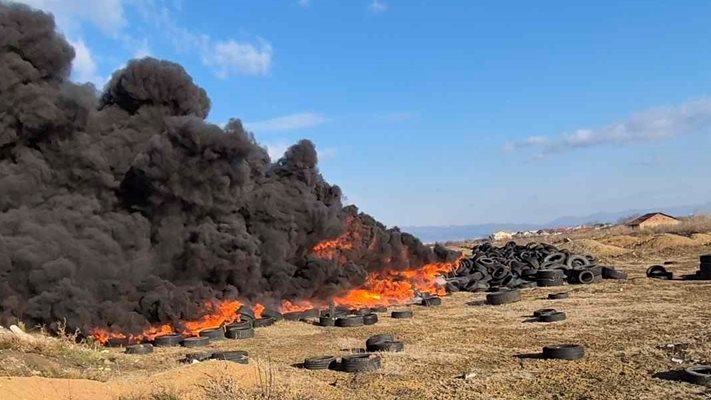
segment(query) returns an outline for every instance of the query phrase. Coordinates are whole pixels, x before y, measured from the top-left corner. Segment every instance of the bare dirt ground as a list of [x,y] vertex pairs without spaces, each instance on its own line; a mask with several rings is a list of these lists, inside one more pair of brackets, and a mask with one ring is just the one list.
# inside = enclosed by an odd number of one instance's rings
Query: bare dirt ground
[[[258,330],[255,339],[217,342],[210,349],[247,349],[252,360],[249,366],[213,361],[186,366],[177,362],[188,350],[181,348],[157,349],[151,356],[125,355],[118,349],[97,349],[45,337],[34,345],[10,340],[0,341],[0,379],[1,400],[30,399],[243,399],[617,399],[711,399],[711,389],[662,378],[667,371],[683,368],[695,363],[711,362],[711,281],[662,281],[645,278],[644,272],[650,264],[676,260],[669,268],[677,275],[696,271],[700,254],[711,253],[711,235],[633,234],[578,238],[560,245],[578,251],[593,252],[604,262],[629,273],[628,281],[605,281],[601,284],[524,290],[522,302],[500,306],[483,305],[485,294],[458,293],[444,299],[442,307],[432,308],[413,307],[416,317],[411,320],[393,320],[382,314],[378,325],[355,328],[324,328],[300,322],[284,322]],[[383,368],[375,373],[353,375],[332,371],[307,371],[294,366],[308,356],[344,354],[348,349],[363,347],[366,338],[377,333],[393,333],[406,343],[405,353],[383,354]],[[541,360],[535,356],[545,344],[578,343],[586,346],[586,357],[578,361]],[[550,324],[524,322],[533,310],[550,307],[567,312],[568,320]],[[567,300],[547,301],[547,293],[567,291],[572,295]],[[469,380],[457,377],[464,373],[474,374]]]

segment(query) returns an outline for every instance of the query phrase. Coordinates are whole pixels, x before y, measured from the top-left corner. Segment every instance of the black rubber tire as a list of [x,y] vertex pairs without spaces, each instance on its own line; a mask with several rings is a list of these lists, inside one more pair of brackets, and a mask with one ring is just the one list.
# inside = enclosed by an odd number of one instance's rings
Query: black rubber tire
[[304,314],[301,312],[288,312],[283,314],[283,318],[288,321],[297,321],[302,319]]
[[558,269],[542,269],[537,271],[536,277],[537,279],[541,279],[552,280],[561,279],[563,275],[562,271]]
[[[190,338],[185,338],[181,343],[182,346],[187,348],[200,347],[206,346],[210,343],[211,339],[212,338],[206,337],[188,337]],[[224,339],[224,335],[223,333],[223,337]]]
[[570,293],[564,292],[560,293],[552,293],[548,294],[548,299],[551,300],[556,300],[567,299],[570,297],[569,294]]
[[353,309],[349,310],[349,314],[355,316],[363,316],[367,314],[371,313],[371,312],[370,308],[364,307],[365,308]]
[[403,310],[399,311],[392,311],[391,314],[391,318],[398,319],[406,319],[413,318],[414,314],[413,311],[409,310]]
[[694,384],[707,386],[711,385],[711,365],[697,365],[685,369],[685,375],[686,381]]
[[595,278],[595,274],[591,271],[590,271],[586,269],[584,270],[580,270],[576,271],[573,275],[573,280],[572,278],[573,283],[582,284],[592,284]]
[[553,287],[560,286],[564,285],[564,281],[561,277],[561,279],[538,279],[537,278],[536,283],[538,287]]
[[394,341],[395,339],[393,335],[387,334],[378,334],[372,336],[366,340],[366,347],[371,346],[378,343],[390,341]]
[[387,312],[388,308],[386,306],[382,305],[378,305],[378,306],[373,307],[372,306],[371,311],[377,313],[382,313]]
[[701,255],[699,259],[700,259],[700,263],[711,263],[711,254],[707,254],[705,255]]
[[380,360],[380,356],[368,353],[363,353],[361,354],[354,354],[343,356],[341,366],[343,371],[351,373],[362,372],[371,372],[379,369],[381,365]]
[[711,273],[711,263],[701,263],[699,267],[699,270],[703,272],[710,273]]
[[576,360],[583,358],[585,353],[583,346],[575,344],[563,344],[559,345],[551,345],[543,347],[543,357],[547,359]]
[[111,338],[106,342],[105,346],[113,348],[118,347],[125,347],[134,344],[141,344],[139,343],[131,343],[130,339],[128,338]]
[[429,307],[430,306],[438,306],[442,304],[442,301],[440,297],[432,296],[434,297],[426,297],[422,299],[421,305]]
[[216,352],[212,354],[211,358],[217,360],[221,360],[235,362],[241,364],[248,364],[249,358],[247,352],[243,351],[225,351],[221,352]]
[[368,352],[400,352],[404,351],[404,343],[400,341],[383,341],[371,345],[366,347]]
[[153,345],[152,345],[148,343],[143,343],[145,344],[139,344],[126,346],[125,349],[125,353],[128,354],[149,354],[153,352]]
[[284,319],[283,315],[277,311],[268,309],[265,309],[262,313],[262,318],[271,318],[275,320],[276,321],[280,321]]
[[371,314],[367,314],[362,317],[364,326],[365,325],[373,325],[377,323],[378,322],[378,318],[377,314],[373,313],[369,313]]
[[503,291],[491,293],[487,294],[486,299],[487,304],[494,305],[500,305],[517,302],[521,300],[520,291],[516,290],[512,290],[508,291]]
[[479,257],[475,262],[475,263],[484,267],[489,267],[494,266],[496,262],[492,259],[487,257]]
[[273,325],[276,321],[272,318],[268,317],[261,317],[263,318],[256,319],[252,321],[252,324],[254,328],[266,327],[269,326]]
[[252,328],[253,321],[240,321],[238,322],[234,322],[225,326],[225,331],[228,331],[234,329],[247,329]]
[[656,277],[667,273],[667,272],[666,268],[660,265],[654,265],[649,267],[646,271],[646,276],[649,277]]
[[335,363],[337,359],[333,356],[321,356],[319,357],[313,357],[305,359],[303,366],[305,369],[314,370],[323,370],[331,368]]
[[547,255],[542,262],[547,263],[560,263],[565,261],[567,256],[563,253],[557,252],[556,253],[552,253]]
[[537,283],[534,281],[535,282],[527,281],[522,281],[518,286],[518,288],[523,289],[533,288],[537,287]]
[[155,347],[168,347],[179,346],[181,342],[185,339],[180,335],[170,334],[172,335],[167,335],[155,336],[153,344]]
[[589,265],[589,266],[582,268],[582,269],[591,271],[595,276],[601,276],[602,274],[602,267],[597,265]]
[[212,340],[220,340],[225,339],[225,331],[221,328],[217,328],[213,329],[207,329],[203,330],[198,333],[199,336],[202,337],[208,338]]
[[590,265],[590,261],[587,257],[579,255],[570,255],[566,261],[566,265],[571,268],[578,268]]
[[256,319],[254,312],[251,307],[250,307],[243,305],[237,310],[237,314],[241,316],[241,320],[249,319],[253,320]]
[[546,323],[562,321],[566,319],[567,318],[565,313],[563,312],[553,312],[551,313],[545,313],[541,314],[538,318],[538,321]]
[[185,358],[181,361],[191,363],[194,361],[198,361],[200,362],[205,361],[211,359],[214,353],[212,352],[202,352],[198,353],[192,353],[186,354]]
[[364,325],[364,321],[362,316],[349,316],[347,317],[340,317],[335,320],[335,326],[340,327],[359,327]]
[[627,279],[627,275],[624,271],[619,271],[611,267],[602,267],[602,277],[605,279],[616,279],[620,280]]
[[335,318],[332,318],[328,316],[324,317],[320,317],[319,320],[319,326],[328,327],[336,326],[335,325]]
[[230,339],[236,339],[234,340],[253,338],[255,334],[255,332],[253,328],[249,328],[247,329],[232,329],[226,332],[226,337]]
[[537,318],[538,317],[542,314],[545,313],[558,312],[554,309],[550,308],[547,308],[543,309],[535,310],[532,315]]
[[315,308],[311,308],[313,309],[306,310],[301,313],[301,319],[318,318],[320,315],[320,311]]

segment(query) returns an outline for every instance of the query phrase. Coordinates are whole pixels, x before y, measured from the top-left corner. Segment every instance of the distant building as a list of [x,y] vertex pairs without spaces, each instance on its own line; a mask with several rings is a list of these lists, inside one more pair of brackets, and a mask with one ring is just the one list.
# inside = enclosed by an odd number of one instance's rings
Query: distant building
[[676,225],[680,223],[678,219],[672,216],[659,212],[655,212],[646,214],[627,222],[625,225],[634,228],[643,229],[647,229],[662,226]]

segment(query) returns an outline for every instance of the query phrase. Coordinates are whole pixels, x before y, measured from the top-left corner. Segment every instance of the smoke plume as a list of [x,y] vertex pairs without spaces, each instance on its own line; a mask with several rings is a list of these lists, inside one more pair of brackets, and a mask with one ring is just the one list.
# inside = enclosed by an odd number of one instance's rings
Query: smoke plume
[[[52,16],[25,6],[0,3],[0,320],[22,320],[31,325],[43,324],[50,327],[64,319],[71,328],[109,327],[121,331],[140,331],[152,324],[199,318],[207,299],[241,299],[275,304],[282,299],[324,299],[363,283],[368,273],[383,268],[411,268],[449,255],[440,251],[438,255],[411,236],[385,227],[352,207],[342,208],[340,187],[326,183],[317,169],[317,155],[313,143],[302,139],[274,163],[236,118],[223,129],[205,121],[211,101],[179,64],[148,58],[130,61],[125,68],[116,71],[100,95],[92,85],[77,85],[68,80],[74,50],[56,30]],[[355,225],[361,240],[344,263],[312,256],[312,248],[321,241],[342,235]]]

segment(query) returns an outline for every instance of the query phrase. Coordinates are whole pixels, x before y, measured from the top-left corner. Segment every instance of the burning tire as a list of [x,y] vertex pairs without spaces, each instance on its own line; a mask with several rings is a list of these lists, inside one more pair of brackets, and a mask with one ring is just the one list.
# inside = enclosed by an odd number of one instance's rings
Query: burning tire
[[517,302],[521,300],[521,296],[519,290],[513,290],[509,291],[504,291],[491,293],[487,294],[486,299],[487,303],[491,305],[500,305]]
[[619,271],[611,267],[602,267],[602,269],[601,274],[604,279],[615,279],[620,280],[627,279],[627,275],[624,271]]
[[215,328],[217,329],[207,329],[203,330],[198,333],[200,337],[207,338],[213,340],[220,340],[225,339],[225,332],[224,330],[220,328]]
[[685,369],[686,380],[691,383],[701,385],[711,385],[711,365],[698,365]]
[[334,356],[322,356],[320,357],[314,357],[305,359],[303,366],[305,369],[314,370],[323,370],[328,369],[334,366],[336,359]]
[[548,294],[548,298],[549,300],[553,300],[568,299],[569,297],[569,293],[565,292],[560,292],[562,293],[552,293]]
[[429,307],[430,306],[438,306],[442,304],[442,301],[440,297],[432,296],[434,297],[426,297],[422,299],[421,305]]
[[153,352],[153,345],[146,343],[144,344],[130,345],[125,348],[125,353],[128,354],[148,354]]
[[584,355],[584,347],[580,345],[574,344],[562,344],[560,345],[552,345],[543,347],[543,357],[547,359],[575,360],[582,358]]
[[538,317],[538,321],[546,323],[562,321],[566,319],[567,318],[565,313],[564,312],[560,312],[554,311],[556,312],[544,313],[540,314]]
[[288,321],[297,321],[303,319],[304,317],[302,312],[289,312],[283,314],[283,318]]
[[406,319],[413,318],[414,314],[412,311],[408,310],[404,310],[400,311],[392,311],[391,316],[391,318],[398,319]]
[[320,317],[319,320],[319,326],[328,327],[336,326],[335,325],[335,319],[329,316],[324,316],[326,317]]
[[226,325],[224,330],[227,331],[234,329],[247,329],[252,328],[252,321],[242,321],[238,322],[234,322],[230,324]]
[[377,314],[373,313],[369,313],[371,314],[367,314],[362,317],[364,326],[365,325],[373,325],[377,323],[378,322],[378,318]]
[[370,345],[366,345],[367,351],[370,352],[400,352],[404,351],[404,343],[400,341],[389,340],[391,341],[381,341]]
[[217,360],[221,360],[234,362],[242,364],[248,364],[248,353],[244,351],[225,351],[223,352],[216,352],[212,354],[211,358]]
[[180,335],[171,334],[173,335],[163,335],[155,337],[153,345],[156,347],[171,347],[180,345],[184,338]]
[[386,306],[382,305],[378,305],[374,307],[371,307],[371,311],[377,313],[384,313],[388,310]]
[[340,327],[356,327],[363,326],[364,320],[362,316],[350,316],[348,317],[340,317],[335,320],[335,326]]
[[255,332],[253,328],[250,328],[246,329],[232,329],[227,331],[226,333],[226,337],[232,339],[246,339],[254,337]]
[[277,311],[268,309],[265,309],[262,313],[262,318],[271,318],[275,320],[276,321],[280,321],[284,319],[283,315]]
[[[207,346],[210,342],[210,338],[208,337],[188,337],[190,338],[186,338],[182,341],[181,345],[188,348],[199,347]],[[223,337],[224,339],[224,335],[223,333]]]
[[254,328],[265,327],[273,325],[276,321],[269,317],[265,317],[267,318],[262,318],[256,319],[252,321],[252,324]]
[[240,319],[243,320],[249,319],[252,320],[256,319],[255,316],[254,312],[251,307],[248,307],[243,305],[238,309],[237,314],[240,315]]
[[343,356],[341,366],[343,371],[351,373],[362,372],[371,372],[381,368],[381,359],[379,355],[364,353],[362,354],[354,354]]

